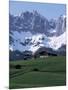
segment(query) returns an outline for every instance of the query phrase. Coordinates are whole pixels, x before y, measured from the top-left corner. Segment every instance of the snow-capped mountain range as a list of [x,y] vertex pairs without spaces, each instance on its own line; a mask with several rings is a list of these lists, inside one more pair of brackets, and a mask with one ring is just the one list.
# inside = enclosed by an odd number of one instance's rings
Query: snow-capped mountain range
[[10,14],[9,17],[9,48],[11,52],[12,50],[12,52],[17,50],[21,52],[26,51],[32,51],[30,52],[34,53],[41,47],[51,48],[54,51],[58,51],[62,46],[62,50],[63,50],[63,46],[67,47],[66,46],[66,16],[64,15],[62,15],[55,19],[48,20],[36,11],[32,12],[31,12],[25,11],[27,12],[23,12],[20,16],[14,16]]

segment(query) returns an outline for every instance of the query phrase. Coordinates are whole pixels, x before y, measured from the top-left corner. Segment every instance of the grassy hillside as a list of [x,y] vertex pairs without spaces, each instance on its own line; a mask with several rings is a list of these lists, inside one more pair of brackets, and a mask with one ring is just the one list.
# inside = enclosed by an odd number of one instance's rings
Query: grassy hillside
[[[65,56],[53,56],[55,57],[51,56],[53,57],[41,58],[40,58],[29,60],[27,60],[23,61],[25,60],[14,61],[10,61],[10,84],[9,88],[22,88],[35,87],[39,87],[54,86],[61,86],[66,84],[66,60]],[[20,65],[20,69],[16,69],[16,65]]]

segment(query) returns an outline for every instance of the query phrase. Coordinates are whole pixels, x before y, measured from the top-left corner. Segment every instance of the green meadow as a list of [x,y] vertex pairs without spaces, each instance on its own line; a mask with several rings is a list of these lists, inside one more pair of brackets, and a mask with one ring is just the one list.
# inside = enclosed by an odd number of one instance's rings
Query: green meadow
[[34,58],[30,60],[22,60],[10,61],[9,66],[10,66],[9,75],[10,73],[9,78],[9,87],[10,89],[23,88],[27,88],[38,87],[42,87],[57,86],[62,86],[66,85],[66,57],[64,56],[48,56],[50,57],[42,58],[38,58],[34,59]]

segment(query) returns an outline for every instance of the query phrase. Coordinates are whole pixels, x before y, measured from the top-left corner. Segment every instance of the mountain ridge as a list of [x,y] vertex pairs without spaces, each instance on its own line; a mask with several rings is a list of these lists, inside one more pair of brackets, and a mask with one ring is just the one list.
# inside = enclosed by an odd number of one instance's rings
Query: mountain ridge
[[9,43],[10,47],[9,45],[10,52],[11,50],[12,52],[17,50],[21,52],[28,51],[32,51],[30,52],[34,53],[41,47],[51,48],[52,50],[56,52],[60,50],[58,49],[62,47],[62,46],[66,46],[66,18],[65,14],[64,16],[60,15],[62,16],[59,16],[59,18],[55,20],[56,19],[51,19],[49,22],[47,19],[37,12],[36,11],[32,13],[33,12],[28,12],[28,11],[23,13],[19,16],[14,17],[13,15],[9,15],[9,41],[10,39]]

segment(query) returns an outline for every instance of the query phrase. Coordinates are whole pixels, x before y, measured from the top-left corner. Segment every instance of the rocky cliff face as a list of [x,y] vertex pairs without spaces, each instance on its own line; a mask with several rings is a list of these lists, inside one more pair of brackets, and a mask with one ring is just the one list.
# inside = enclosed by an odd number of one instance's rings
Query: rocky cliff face
[[61,16],[58,17],[58,19],[54,19],[48,20],[36,11],[32,12],[31,12],[25,11],[27,12],[23,12],[20,16],[14,16],[10,14],[9,17],[9,40],[10,52],[14,53],[12,52],[23,53],[24,51],[28,51],[34,53],[41,47],[49,48],[52,49],[51,54],[54,51],[58,53],[58,52],[62,51],[62,53],[65,53],[66,41],[66,17],[61,15]]

